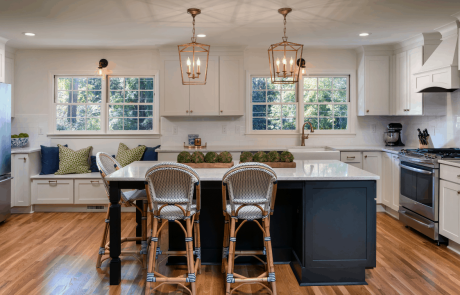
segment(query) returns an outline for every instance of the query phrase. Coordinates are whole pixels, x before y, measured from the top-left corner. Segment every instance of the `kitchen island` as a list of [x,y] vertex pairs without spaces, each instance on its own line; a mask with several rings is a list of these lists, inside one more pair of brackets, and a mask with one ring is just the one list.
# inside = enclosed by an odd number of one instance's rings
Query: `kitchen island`
[[[271,237],[275,263],[290,264],[300,285],[332,285],[365,284],[365,269],[375,267],[376,259],[376,182],[378,176],[339,161],[317,160],[296,161],[297,168],[280,168],[274,169],[278,177],[278,190],[274,213],[271,217]],[[224,221],[221,200],[221,179],[227,169],[217,169],[196,169],[200,177],[201,185],[201,210],[200,219],[202,264],[221,264]],[[157,162],[135,162],[106,177],[110,182],[111,208],[111,234],[117,231],[112,221],[120,216],[116,209],[119,198],[119,190],[127,188],[143,188],[144,175],[148,168]],[[235,249],[263,249],[262,234],[255,223],[247,222],[238,233],[238,242]],[[169,223],[169,250],[181,250],[185,248],[183,235],[176,223]],[[118,269],[118,255],[113,250],[119,234],[114,233],[115,237],[111,241],[111,257],[114,262],[114,270]],[[169,264],[183,263],[182,258],[170,257]],[[235,263],[254,263],[250,258],[238,258]],[[112,282],[112,261],[111,263],[111,284]]]

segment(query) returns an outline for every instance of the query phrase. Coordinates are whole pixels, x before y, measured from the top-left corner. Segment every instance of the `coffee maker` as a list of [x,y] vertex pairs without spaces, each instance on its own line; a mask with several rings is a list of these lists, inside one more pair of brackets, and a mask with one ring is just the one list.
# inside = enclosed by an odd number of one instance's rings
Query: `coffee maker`
[[387,127],[388,131],[384,133],[384,140],[386,144],[386,146],[406,146],[402,143],[401,138],[402,124],[398,123],[389,123]]

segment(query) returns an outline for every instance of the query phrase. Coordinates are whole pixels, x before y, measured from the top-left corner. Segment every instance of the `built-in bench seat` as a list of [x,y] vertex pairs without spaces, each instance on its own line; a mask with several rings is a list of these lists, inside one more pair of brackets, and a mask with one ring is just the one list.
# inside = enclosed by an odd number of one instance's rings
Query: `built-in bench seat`
[[92,173],[57,175],[52,174],[48,175],[34,175],[30,177],[32,182],[31,203],[34,204],[97,204],[106,205],[108,200],[101,176],[97,171]]

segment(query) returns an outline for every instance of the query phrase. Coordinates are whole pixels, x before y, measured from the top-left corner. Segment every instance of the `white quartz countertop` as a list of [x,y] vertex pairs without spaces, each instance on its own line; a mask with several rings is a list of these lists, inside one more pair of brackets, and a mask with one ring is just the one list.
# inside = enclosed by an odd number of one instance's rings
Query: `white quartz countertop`
[[438,160],[438,163],[451,166],[458,167],[460,168],[460,160]]
[[[306,161],[295,160],[297,168],[274,168],[279,180],[284,181],[300,181],[343,180],[347,181],[358,180],[379,180],[379,176],[339,161],[335,160],[304,160]],[[109,181],[144,181],[146,172],[150,167],[158,162],[141,161],[134,162],[111,174],[105,178]],[[226,168],[207,168],[203,169],[194,169],[198,172],[201,181],[221,181],[223,176],[228,169]],[[240,161],[234,161],[236,166]]]
[[22,148],[12,148],[11,151],[12,154],[27,154],[39,151],[41,151],[41,148],[39,147],[24,147]]
[[[178,153],[184,151],[188,151],[192,152],[198,150],[204,152],[212,151],[217,152],[227,151],[230,152],[257,151],[284,151],[290,149],[314,149],[319,147],[307,146],[302,147],[300,146],[209,146],[204,149],[189,149],[182,146],[162,146],[158,149],[156,149],[157,152],[162,153]],[[325,146],[326,150],[349,152],[380,151],[384,152],[395,153],[395,154],[399,153],[403,149],[416,148],[418,147],[399,147],[377,146]]]

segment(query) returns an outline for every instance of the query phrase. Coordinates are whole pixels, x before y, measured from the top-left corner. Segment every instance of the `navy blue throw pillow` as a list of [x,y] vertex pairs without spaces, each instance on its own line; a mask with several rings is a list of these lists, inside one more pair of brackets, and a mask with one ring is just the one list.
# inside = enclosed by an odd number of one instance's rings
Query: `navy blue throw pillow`
[[[96,156],[91,156],[90,159],[91,160],[90,167],[91,172],[100,172],[97,166],[96,160]],[[115,158],[115,155],[112,155],[113,158]]]
[[[42,175],[53,174],[59,170],[59,147],[48,147],[41,145],[41,161],[42,169],[40,173],[40,175]],[[67,147],[67,144],[63,146]]]
[[146,147],[145,151],[141,159],[141,161],[158,161],[158,154],[155,150],[159,148],[160,148],[161,145],[157,145],[159,146],[151,147]]

